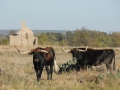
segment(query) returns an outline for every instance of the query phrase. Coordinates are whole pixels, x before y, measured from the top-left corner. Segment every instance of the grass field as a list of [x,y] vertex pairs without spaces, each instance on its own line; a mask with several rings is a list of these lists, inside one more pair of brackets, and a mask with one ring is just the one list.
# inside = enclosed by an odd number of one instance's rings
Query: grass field
[[[92,70],[89,69],[87,72],[83,71],[82,71],[77,74],[76,75],[75,71],[71,71],[70,73],[64,73],[60,75],[53,73],[53,79],[54,80],[50,81],[47,80],[46,71],[43,71],[41,81],[39,82],[36,81],[36,77],[35,72],[33,68],[32,57],[31,55],[20,55],[14,47],[10,46],[0,46],[0,90],[120,90],[120,72],[117,72],[117,70],[111,74],[105,71],[104,65],[100,66],[98,69]],[[61,47],[52,47],[55,49],[57,64],[59,65],[68,61],[72,58],[71,54],[63,52]],[[117,69],[120,69],[120,50],[118,49],[114,49],[116,54],[116,65]],[[21,51],[30,50],[35,47],[28,47],[22,48],[24,47],[19,47]],[[101,69],[103,70],[98,70]],[[66,48],[68,48],[67,46]]]

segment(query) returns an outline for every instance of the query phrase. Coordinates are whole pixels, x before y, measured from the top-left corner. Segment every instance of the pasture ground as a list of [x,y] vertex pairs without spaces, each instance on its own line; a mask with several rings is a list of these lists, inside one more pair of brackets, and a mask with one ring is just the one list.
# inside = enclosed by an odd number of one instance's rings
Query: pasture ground
[[[94,70],[89,69],[87,72],[83,71],[82,71],[77,74],[76,75],[75,71],[71,71],[70,73],[64,73],[60,75],[53,73],[53,80],[51,81],[45,80],[47,79],[46,72],[47,71],[43,71],[41,81],[39,82],[36,81],[36,77],[35,72],[33,68],[32,57],[32,55],[23,55],[19,54],[15,48],[16,47],[8,46],[0,46],[0,90],[120,90],[120,72],[118,71],[120,68],[120,52],[119,48],[115,49],[114,48],[116,55],[116,68],[117,70],[111,74],[105,70],[105,65],[103,65],[98,68],[97,68]],[[68,61],[72,58],[71,54],[63,52],[62,49],[62,47],[56,47],[58,46],[52,48],[54,48],[55,49],[56,57],[57,64],[59,65]],[[35,47],[28,47],[22,48],[24,47],[17,47],[22,51],[30,50]],[[66,48],[70,49],[67,47],[66,47]]]

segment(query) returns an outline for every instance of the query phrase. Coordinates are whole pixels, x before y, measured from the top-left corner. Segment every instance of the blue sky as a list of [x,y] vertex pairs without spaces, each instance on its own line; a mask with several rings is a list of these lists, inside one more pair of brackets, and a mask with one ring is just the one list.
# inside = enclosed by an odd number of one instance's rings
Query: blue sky
[[120,0],[0,0],[0,30],[13,29],[21,29],[21,22],[24,21],[26,22],[26,26],[33,30],[72,30],[81,29],[83,26],[87,28],[87,29],[100,31],[107,32],[114,31],[119,32],[120,30]]

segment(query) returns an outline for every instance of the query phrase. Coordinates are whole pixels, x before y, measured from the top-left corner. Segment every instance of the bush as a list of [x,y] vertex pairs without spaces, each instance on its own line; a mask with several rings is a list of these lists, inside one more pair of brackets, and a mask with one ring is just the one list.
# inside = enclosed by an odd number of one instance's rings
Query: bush
[[9,43],[8,39],[6,37],[2,37],[0,40],[0,44],[3,45],[8,45]]

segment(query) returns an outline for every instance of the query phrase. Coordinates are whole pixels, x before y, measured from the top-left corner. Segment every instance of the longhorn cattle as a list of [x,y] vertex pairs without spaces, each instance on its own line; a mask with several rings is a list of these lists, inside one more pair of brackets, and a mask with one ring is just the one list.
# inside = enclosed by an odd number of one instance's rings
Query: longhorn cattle
[[[33,55],[33,63],[36,74],[37,80],[38,82],[41,78],[41,76],[43,69],[44,65],[46,67],[47,75],[47,80],[52,80],[53,67],[55,63],[56,65],[55,56],[55,52],[53,48],[51,47],[42,48],[38,47],[34,49],[30,50],[32,51],[22,52],[16,47],[19,52],[19,53],[24,54],[28,53],[29,55]],[[49,67],[48,66],[50,66],[50,70]]]
[[[115,53],[113,49],[94,49],[86,47],[87,48],[73,48],[70,50],[66,50],[63,48],[64,51],[67,52],[71,53],[74,61],[76,58],[77,64],[76,62],[76,67],[77,67],[78,67],[82,68],[80,69],[87,70],[87,66],[97,66],[103,64],[103,63],[107,65],[106,66],[107,70],[111,70],[110,71],[112,70],[111,65],[113,61],[113,70],[117,69],[116,68],[115,61]],[[77,70],[77,68],[76,69],[77,72],[79,68]]]

